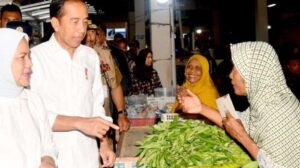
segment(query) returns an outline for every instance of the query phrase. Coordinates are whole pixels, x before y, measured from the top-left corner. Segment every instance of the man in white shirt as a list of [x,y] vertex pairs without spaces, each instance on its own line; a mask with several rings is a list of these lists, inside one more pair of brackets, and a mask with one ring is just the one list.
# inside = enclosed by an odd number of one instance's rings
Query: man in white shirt
[[44,102],[49,116],[50,123],[54,132],[54,140],[58,148],[59,153],[58,162],[58,167],[67,168],[99,168],[99,156],[95,136],[101,139],[100,155],[101,155],[104,167],[112,166],[115,159],[115,155],[109,146],[106,134],[109,128],[118,129],[118,127],[107,120],[111,120],[111,117],[106,117],[103,107],[103,92],[100,73],[98,56],[94,50],[80,44],[86,33],[88,16],[86,4],[80,0],[53,0],[50,6],[50,10],[51,24],[55,31],[50,40],[35,47],[31,51],[33,65],[33,72],[31,82],[31,89],[40,95]]

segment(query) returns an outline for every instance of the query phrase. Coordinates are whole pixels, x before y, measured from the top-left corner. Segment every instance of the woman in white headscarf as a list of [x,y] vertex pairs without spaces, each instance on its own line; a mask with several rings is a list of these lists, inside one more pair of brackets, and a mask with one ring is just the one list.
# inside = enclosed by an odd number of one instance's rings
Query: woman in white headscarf
[[228,112],[223,120],[218,112],[200,103],[198,98],[189,91],[185,97],[179,97],[182,104],[184,111],[191,113],[199,113],[205,116],[227,131],[231,136],[241,143],[254,159],[256,159],[261,167],[273,168],[280,167],[294,168],[299,167],[300,163],[300,103],[287,86],[277,55],[274,50],[269,44],[262,42],[244,42],[232,46],[231,49],[234,66],[230,76],[236,94],[241,95],[247,95],[250,106],[245,112],[239,114],[240,119],[234,119]]
[[28,36],[25,34],[12,29],[2,28],[0,30],[0,111],[0,167],[11,168],[21,167],[24,168],[54,168],[55,166],[56,150],[55,150],[51,135],[51,130],[49,126],[47,117],[41,100],[24,87],[28,87],[32,66],[29,55]]

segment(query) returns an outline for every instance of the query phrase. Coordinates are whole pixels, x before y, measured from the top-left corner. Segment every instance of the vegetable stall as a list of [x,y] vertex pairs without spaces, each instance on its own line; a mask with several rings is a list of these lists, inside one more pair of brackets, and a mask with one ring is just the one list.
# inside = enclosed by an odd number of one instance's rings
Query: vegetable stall
[[140,159],[138,162],[138,166],[144,166],[148,168],[154,168],[158,167],[163,168],[192,168],[201,167],[206,168],[210,167],[215,168],[235,168],[242,167],[248,164],[253,167],[257,167],[256,163],[251,161],[251,159],[238,144],[227,135],[224,130],[216,126],[206,124],[205,122],[196,120],[182,120],[176,119],[171,122],[160,123],[154,126],[151,134],[145,137],[142,141],[138,142],[139,147],[139,151],[138,155]]

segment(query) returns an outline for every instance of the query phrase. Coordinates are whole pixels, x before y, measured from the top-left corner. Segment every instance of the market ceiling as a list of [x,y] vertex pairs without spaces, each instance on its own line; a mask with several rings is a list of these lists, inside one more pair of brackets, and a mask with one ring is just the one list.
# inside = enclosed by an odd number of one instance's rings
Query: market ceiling
[[[209,10],[214,9],[219,9],[225,6],[228,11],[229,12],[238,8],[249,8],[249,6],[245,5],[247,2],[251,2],[253,5],[256,0],[225,0],[227,1],[221,0],[175,0],[182,11],[187,13],[186,19],[195,17],[195,13],[190,11],[203,11],[196,14],[202,14]],[[95,7],[96,14],[92,14],[99,19],[111,21],[109,20],[121,20],[126,21],[128,18],[128,11],[134,11],[134,0],[86,0],[87,3]],[[300,9],[299,11],[300,1],[298,0],[267,0],[267,3],[270,4],[275,3],[277,6],[272,9],[269,13],[269,16],[275,13],[277,14],[276,18],[279,17],[290,17],[293,22],[300,22]],[[13,0],[14,2],[22,5],[26,5],[35,3],[39,2],[43,2],[46,0]],[[281,16],[277,16],[279,12]],[[147,0],[145,3],[148,1],[153,1],[151,0]]]
[[[129,8],[130,10],[131,1],[134,2],[133,0],[86,0],[86,4],[87,3],[95,8],[95,13],[91,14],[105,20],[125,20],[127,19]],[[40,2],[44,2],[46,0],[14,0],[15,3],[21,4],[21,6],[26,5],[32,4]]]

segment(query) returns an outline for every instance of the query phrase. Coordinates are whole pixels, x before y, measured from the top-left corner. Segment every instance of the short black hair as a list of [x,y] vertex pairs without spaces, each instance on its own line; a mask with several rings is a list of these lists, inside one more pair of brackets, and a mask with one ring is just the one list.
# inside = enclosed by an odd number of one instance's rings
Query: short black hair
[[115,42],[119,44],[121,43],[125,43],[127,46],[128,42],[126,38],[121,38],[116,41]]
[[124,36],[120,33],[116,33],[114,36],[114,41],[117,42],[122,39],[124,39]]
[[2,18],[4,12],[18,12],[20,15],[22,19],[22,14],[20,9],[17,5],[13,4],[8,4],[4,6],[1,8],[1,11],[0,18]]
[[65,3],[70,1],[70,2],[74,1],[72,2],[80,2],[84,3],[84,1],[82,0],[52,0],[51,4],[50,5],[50,18],[54,17],[59,18],[63,15],[63,8],[65,4]]

